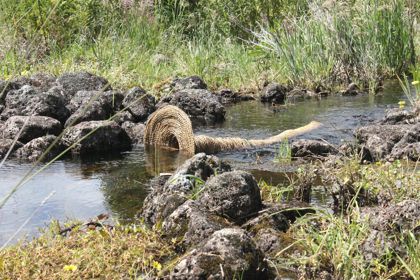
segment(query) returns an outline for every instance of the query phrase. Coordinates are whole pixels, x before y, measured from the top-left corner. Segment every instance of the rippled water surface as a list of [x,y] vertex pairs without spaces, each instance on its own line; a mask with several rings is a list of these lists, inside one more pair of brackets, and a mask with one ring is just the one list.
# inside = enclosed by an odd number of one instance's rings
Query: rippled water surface
[[[108,213],[122,221],[129,220],[139,210],[148,190],[148,180],[160,172],[171,172],[185,160],[185,156],[176,152],[159,151],[145,152],[143,147],[138,147],[119,156],[99,157],[86,160],[67,159],[56,162],[19,188],[5,206],[0,211],[0,246],[18,231],[17,237],[32,236],[38,232],[38,228],[47,225],[51,219],[87,219],[103,213]],[[254,101],[244,102],[227,107],[226,121],[222,124],[212,127],[195,127],[195,133],[221,137],[226,136],[240,136],[248,139],[261,138],[277,134],[284,130],[302,126],[313,120],[323,123],[325,127],[300,137],[305,138],[323,139],[336,144],[344,140],[352,140],[352,130],[357,126],[365,124],[383,116],[386,107],[395,107],[399,100],[404,98],[399,88],[394,84],[389,84],[382,95],[375,97],[364,95],[353,97],[343,97],[337,96],[325,98],[321,100],[311,100],[284,107],[274,107]],[[273,146],[256,150],[222,153],[217,155],[228,160],[236,167],[251,170],[258,179],[263,179],[274,184],[280,183],[285,177],[281,172],[293,171],[293,165],[281,165],[273,163],[273,155],[278,147]],[[8,161],[0,170],[0,198],[4,197],[32,168],[30,164]],[[315,192],[312,203],[321,203],[323,197],[321,192]]]

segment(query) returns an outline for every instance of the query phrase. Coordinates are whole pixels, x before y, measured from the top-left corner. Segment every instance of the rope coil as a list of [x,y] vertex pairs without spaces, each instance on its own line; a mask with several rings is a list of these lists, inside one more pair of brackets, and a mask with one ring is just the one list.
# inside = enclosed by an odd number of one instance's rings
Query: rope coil
[[144,137],[144,143],[147,145],[167,147],[184,151],[190,154],[202,152],[209,154],[216,153],[221,151],[234,150],[271,145],[282,141],[286,139],[300,135],[321,127],[321,123],[313,121],[306,125],[295,129],[286,130],[279,134],[265,139],[254,139],[250,140],[234,137],[225,137],[227,138],[205,136],[205,135],[194,136],[191,121],[187,114],[178,107],[172,105],[168,105],[153,113],[149,118],[147,122]]

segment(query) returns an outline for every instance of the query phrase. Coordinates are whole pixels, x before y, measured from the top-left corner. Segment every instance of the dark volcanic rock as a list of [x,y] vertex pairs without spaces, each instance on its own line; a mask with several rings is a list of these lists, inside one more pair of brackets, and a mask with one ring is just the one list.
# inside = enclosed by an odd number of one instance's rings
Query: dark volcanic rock
[[271,206],[259,212],[258,216],[250,220],[241,226],[245,230],[250,233],[258,248],[262,251],[266,253],[275,253],[279,251],[283,247],[282,240],[283,234],[289,227],[290,223],[286,216],[281,213],[282,210],[281,207],[275,206]]
[[143,204],[141,215],[147,223],[153,225],[159,221],[163,221],[168,216],[191,196],[194,188],[197,187],[200,182],[195,179],[198,178],[204,181],[214,174],[219,174],[230,170],[230,166],[224,163],[214,156],[208,156],[202,153],[196,155],[187,161],[177,169],[177,170],[166,182],[163,186],[159,185],[155,186],[152,191],[146,198]]
[[238,92],[228,89],[220,89],[222,90],[218,90],[215,94],[219,97],[221,103],[224,104],[228,104],[235,103],[240,101],[244,101],[255,100],[255,99],[252,95],[242,94]]
[[66,99],[58,89],[52,88],[47,92],[41,93],[32,99],[30,101],[26,109],[21,112],[24,114],[29,115],[31,110],[34,115],[45,116],[51,117],[56,119],[60,121],[63,125],[70,115],[69,110],[65,107],[66,103]]
[[321,97],[321,94],[316,93],[307,89],[296,88],[286,93],[286,96],[287,100],[293,102],[298,101],[302,101],[306,99],[317,98]]
[[399,232],[403,230],[410,230],[414,229],[419,226],[418,223],[420,220],[420,201],[412,199],[408,200],[405,200],[399,203],[385,207],[368,207],[362,208],[362,216],[369,216],[368,222],[372,228],[380,231],[395,232]]
[[203,241],[216,231],[229,226],[229,223],[223,218],[215,215],[202,208],[197,202],[190,200],[184,203],[165,219],[162,226],[165,237],[170,240],[174,238],[180,242],[179,245],[182,251]]
[[73,73],[66,73],[61,76],[57,80],[57,84],[61,86],[64,90],[65,94],[69,96],[73,96],[79,91],[91,91],[100,90],[104,91],[107,90],[111,90],[111,87],[106,79],[97,76],[86,72],[77,72]]
[[14,139],[26,122],[27,122],[20,135],[18,140],[24,143],[31,141],[33,139],[47,135],[58,135],[62,130],[62,126],[59,121],[49,117],[39,116],[13,116],[6,121],[2,132],[4,138]]
[[176,174],[181,175],[192,175],[201,179],[205,181],[210,177],[216,174],[221,174],[227,172],[231,170],[231,166],[217,157],[211,155],[207,155],[203,153],[199,153],[189,159],[177,169]]
[[284,103],[284,102],[286,98],[286,93],[287,89],[283,86],[279,84],[275,83],[272,83],[265,86],[260,95],[260,98],[261,102],[265,102],[276,103],[276,104],[280,103]]
[[127,111],[121,111],[117,113],[116,113],[112,119],[114,121],[120,125],[122,126],[125,122],[135,123],[136,121],[132,114]]
[[173,92],[174,92],[187,89],[207,89],[207,85],[200,77],[196,76],[189,76],[191,77],[181,78],[175,78],[171,84],[171,88]]
[[367,260],[371,260],[383,256],[387,250],[390,250],[396,252],[402,256],[407,253],[403,245],[400,238],[396,238],[395,235],[403,233],[408,230],[412,231],[417,237],[420,233],[420,228],[419,224],[420,216],[420,202],[417,200],[406,200],[396,204],[383,207],[362,208],[362,219],[366,219],[372,229],[361,247],[362,252]]
[[150,114],[154,112],[156,102],[155,98],[151,95],[146,93],[146,91],[138,87],[134,87],[128,91],[124,98],[123,103],[124,108],[128,107],[128,111],[132,114],[136,122],[145,121]]
[[61,122],[64,123],[70,114],[66,106],[67,101],[59,88],[55,87],[46,92],[41,92],[36,87],[25,85],[18,90],[13,90],[9,92],[5,100],[5,109],[2,113],[2,118],[6,119],[14,115],[29,116],[48,116],[57,119]]
[[12,145],[14,146],[13,147],[11,152],[13,153],[16,150],[22,147],[23,145],[21,142],[17,141],[14,145],[13,144],[14,140],[10,139],[0,139],[0,160],[2,160],[6,155]]
[[145,125],[141,123],[136,124],[132,122],[124,122],[122,125],[122,127],[126,132],[129,136],[133,144],[142,144],[143,142],[144,135]]
[[303,140],[298,140],[292,143],[291,152],[293,157],[325,157],[329,155],[336,154],[338,152],[337,148],[325,141],[315,140],[305,140],[301,139]]
[[114,91],[100,92],[102,91],[78,91],[74,96],[69,103],[68,108],[72,114],[67,121],[65,125],[66,127],[80,123],[85,121],[104,120],[108,119],[116,112],[121,108],[122,101],[124,97],[121,93]]
[[354,83],[350,83],[346,89],[339,92],[344,96],[354,96],[360,94],[361,92],[358,86]]
[[420,158],[420,122],[412,126],[404,135],[401,139],[392,149],[391,153],[387,159],[398,159],[406,157],[411,160],[416,161]]
[[[70,146],[80,140],[80,142],[72,148],[71,153],[79,155],[87,155],[90,153],[97,153],[111,151],[118,152],[127,150],[131,148],[131,140],[127,134],[119,125],[112,121],[91,121],[87,122],[83,122],[75,126],[68,128],[62,139],[62,143],[66,146]],[[81,139],[90,133],[93,133],[82,140]]]
[[198,201],[212,211],[220,215],[228,218],[237,223],[241,223],[252,215],[261,210],[262,206],[259,187],[253,176],[247,172],[241,171],[231,171],[216,176],[207,181]]
[[164,98],[158,103],[157,107],[160,108],[167,104],[174,105],[180,108],[190,117],[193,122],[200,123],[204,122],[210,124],[220,122],[224,120],[225,116],[225,109],[223,105],[219,102],[217,96],[206,90],[202,89],[188,89],[179,91],[170,96]]
[[[18,158],[31,161],[37,161],[41,156],[49,147],[56,139],[57,137],[52,135],[48,135],[38,138],[34,139],[29,142],[22,147],[17,150],[15,154]],[[42,159],[44,161],[48,161],[54,158],[62,152],[64,151],[65,147],[58,141],[49,151]]]
[[8,92],[11,90],[19,89],[18,88],[18,86],[14,83],[10,81],[8,81],[0,80],[0,105],[3,105]]
[[392,125],[397,124],[408,124],[412,123],[417,122],[420,120],[418,114],[415,113],[417,112],[412,111],[397,109],[388,110],[383,120],[381,120],[381,124],[388,124]]
[[392,150],[395,144],[398,143],[409,130],[411,125],[372,125],[359,128],[355,131],[355,135],[359,144],[360,144],[363,152],[362,158],[369,161],[376,161],[385,158]]
[[38,91],[43,92],[47,91],[52,87],[56,85],[56,78],[52,75],[44,73],[36,73],[30,77],[26,77],[24,76],[13,79],[12,82],[16,85],[16,89],[18,89],[26,85],[31,86],[37,88]]
[[33,87],[28,85],[26,85],[17,90],[10,90],[5,98],[5,108],[1,115],[3,119],[7,119],[12,116],[19,115],[28,115],[28,114],[23,114],[22,110],[29,109],[29,116],[30,115],[33,115],[32,108],[28,107],[27,106],[30,100],[36,97],[40,92]]
[[238,277],[241,279],[275,279],[264,260],[264,256],[256,247],[249,235],[243,230],[236,228],[226,228],[216,232],[206,241],[183,257],[175,266],[170,276],[173,279],[234,279]]

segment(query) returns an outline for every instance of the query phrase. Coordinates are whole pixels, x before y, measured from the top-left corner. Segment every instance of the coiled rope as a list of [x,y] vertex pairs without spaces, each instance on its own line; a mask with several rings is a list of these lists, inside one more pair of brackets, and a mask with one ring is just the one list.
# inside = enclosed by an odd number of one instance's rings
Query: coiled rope
[[227,137],[223,138],[219,137],[211,137],[203,135],[194,136],[191,121],[187,114],[179,108],[170,104],[152,113],[147,122],[144,137],[144,141],[145,145],[160,146],[178,149],[190,154],[202,152],[209,154],[216,153],[220,151],[234,150],[271,145],[282,141],[286,139],[306,133],[318,128],[323,124],[313,121],[306,125],[295,129],[286,130],[279,134],[265,139],[255,139],[249,140],[241,138]]

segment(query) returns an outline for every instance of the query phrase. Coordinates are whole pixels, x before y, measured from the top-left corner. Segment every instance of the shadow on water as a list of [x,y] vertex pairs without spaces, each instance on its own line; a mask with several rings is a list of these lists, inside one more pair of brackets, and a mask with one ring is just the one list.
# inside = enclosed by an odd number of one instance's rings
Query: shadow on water
[[[130,220],[140,208],[148,190],[149,179],[162,172],[171,172],[185,161],[186,156],[175,151],[146,149],[140,146],[127,153],[79,159],[65,159],[56,162],[21,188],[15,194],[0,211],[0,245],[6,241],[39,206],[39,205],[52,191],[56,192],[39,210],[21,232],[20,236],[36,234],[38,227],[43,227],[52,219],[88,219],[105,211],[122,221]],[[290,105],[280,110],[256,101],[238,103],[227,108],[226,121],[221,125],[209,127],[196,127],[194,133],[222,137],[264,138],[288,129],[304,125],[312,120],[316,120],[326,124],[323,128],[300,137],[322,139],[338,144],[343,140],[352,140],[352,130],[357,126],[369,123],[383,116],[385,109],[390,106],[395,106],[403,97],[401,90],[391,83],[382,95],[375,97],[364,95],[353,97],[332,96],[321,100],[310,100]],[[230,162],[235,168],[250,170],[257,178],[273,184],[283,184],[285,179],[284,175],[296,171],[297,164],[275,164],[273,159],[278,147],[272,146],[259,149],[220,153],[218,156]],[[32,165],[9,160],[0,170],[0,197],[4,196],[25,174]],[[321,191],[315,191],[312,204],[324,204],[325,200]]]

